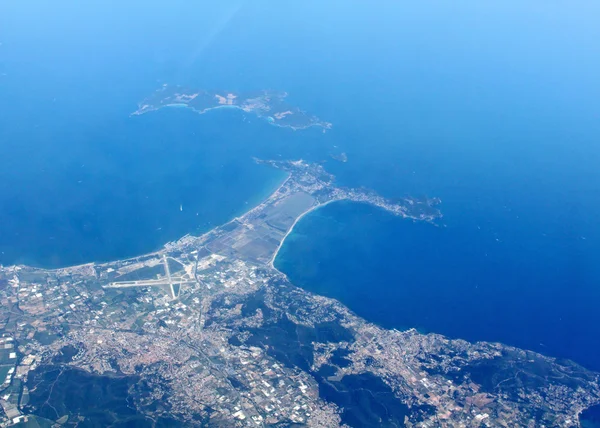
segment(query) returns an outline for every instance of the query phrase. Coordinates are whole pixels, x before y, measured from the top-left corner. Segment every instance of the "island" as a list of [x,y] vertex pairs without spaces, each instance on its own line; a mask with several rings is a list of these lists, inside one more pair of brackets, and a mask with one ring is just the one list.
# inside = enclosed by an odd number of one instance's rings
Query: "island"
[[298,130],[314,127],[322,128],[323,132],[331,128],[333,124],[321,120],[317,117],[309,114],[297,107],[286,103],[287,93],[268,90],[246,93],[236,93],[228,91],[209,91],[188,89],[177,86],[164,85],[149,97],[140,102],[136,111],[132,113],[132,116],[140,115],[167,107],[181,107],[188,108],[199,114],[203,114],[218,109],[230,108],[237,109],[255,116],[266,121],[270,125]]
[[285,171],[288,177],[265,201],[239,217],[200,236],[187,235],[156,252],[125,260],[48,270],[19,265],[0,267],[0,426],[27,421],[33,426],[123,425],[148,426],[253,426],[368,427],[391,426],[426,427],[440,426],[489,427],[544,426],[578,426],[580,412],[600,402],[599,375],[569,361],[559,360],[499,343],[473,342],[410,330],[386,329],[363,320],[338,301],[297,288],[272,264],[284,241],[304,214],[341,200],[374,205],[408,221],[437,223],[440,217],[439,199],[385,198],[370,190],[340,187],[323,166],[302,161],[256,161]]
[[330,157],[335,160],[340,162],[345,163],[348,161],[348,157],[346,153],[344,152],[342,152],[338,154],[330,154]]

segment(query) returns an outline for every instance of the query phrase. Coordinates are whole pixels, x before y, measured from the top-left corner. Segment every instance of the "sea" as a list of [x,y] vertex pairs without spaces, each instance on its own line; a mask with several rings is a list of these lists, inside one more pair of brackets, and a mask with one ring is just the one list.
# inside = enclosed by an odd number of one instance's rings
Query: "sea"
[[[284,245],[275,264],[295,283],[309,291],[336,298],[365,319],[389,328],[415,328],[473,341],[498,341],[600,369],[600,84],[599,5],[592,2],[559,3],[467,0],[443,4],[345,1],[291,3],[263,1],[183,2],[34,1],[0,3],[0,264],[24,263],[47,268],[130,257],[149,252],[188,233],[200,234],[260,203],[282,181],[282,173],[255,163],[252,157],[317,161],[336,176],[340,185],[370,187],[386,197],[441,197],[443,217],[434,225],[397,218],[375,207],[350,203],[334,203],[303,217]],[[266,89],[287,91],[290,103],[334,124],[327,132],[314,128],[296,131],[278,128],[240,111],[217,111],[202,115],[178,107],[130,117],[138,102],[166,83],[211,90],[248,91]],[[344,152],[348,162],[335,161]]]

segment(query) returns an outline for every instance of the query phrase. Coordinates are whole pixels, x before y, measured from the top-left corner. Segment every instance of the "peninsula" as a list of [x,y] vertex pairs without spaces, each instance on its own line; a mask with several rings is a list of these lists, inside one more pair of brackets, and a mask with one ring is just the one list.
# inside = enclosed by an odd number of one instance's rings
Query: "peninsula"
[[385,329],[362,320],[337,301],[296,288],[272,263],[285,238],[303,215],[327,203],[343,200],[371,204],[410,221],[435,222],[440,216],[438,199],[386,199],[369,190],[338,187],[333,176],[318,165],[300,161],[258,161],[286,171],[289,177],[264,202],[239,217],[200,236],[187,235],[156,252],[131,259],[48,270],[24,266],[0,267],[0,427],[28,420],[43,426],[76,426],[86,421],[94,425],[179,426],[405,426],[421,427],[444,426],[579,426],[579,412],[600,402],[599,375],[573,363],[497,343],[470,343],[433,334]]

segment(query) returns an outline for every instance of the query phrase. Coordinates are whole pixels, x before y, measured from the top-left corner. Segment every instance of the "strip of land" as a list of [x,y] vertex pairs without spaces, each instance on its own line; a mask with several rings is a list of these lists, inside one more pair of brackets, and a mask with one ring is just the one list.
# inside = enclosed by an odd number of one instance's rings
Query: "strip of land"
[[[297,288],[273,266],[274,259],[296,224],[307,214],[327,204],[343,200],[371,204],[405,219],[435,223],[441,216],[438,199],[400,198],[392,201],[368,190],[340,187],[320,165],[299,161],[259,161],[288,172],[285,181],[257,207],[200,236],[187,235],[158,251],[130,259],[51,270],[22,266],[0,267],[0,346],[0,364],[6,377],[0,389],[0,406],[11,419],[44,418],[51,424],[97,417],[56,397],[57,391],[69,390],[69,374],[82,372],[104,385],[118,378],[144,388],[128,388],[124,408],[131,406],[154,421],[167,419],[185,426],[269,426],[294,424],[319,427],[347,425],[374,426],[577,426],[580,411],[600,402],[599,375],[573,363],[496,343],[452,340],[439,335],[385,329],[362,320],[339,302]],[[348,406],[348,397],[363,402],[365,406]]]

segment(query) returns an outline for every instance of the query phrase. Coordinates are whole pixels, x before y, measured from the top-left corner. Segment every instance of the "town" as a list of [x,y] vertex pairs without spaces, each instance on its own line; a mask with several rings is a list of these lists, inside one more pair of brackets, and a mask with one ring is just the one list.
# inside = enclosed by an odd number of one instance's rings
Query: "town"
[[[75,386],[103,384],[93,404],[123,402],[122,410],[111,410],[111,423],[139,418],[145,421],[163,421],[166,425],[267,426],[283,424],[330,427],[356,423],[416,426],[577,426],[579,412],[600,401],[598,375],[576,365],[500,344],[447,339],[441,335],[385,329],[362,320],[337,301],[309,293],[293,285],[273,264],[282,243],[302,216],[326,204],[343,200],[371,204],[408,220],[435,223],[441,216],[437,199],[418,200],[407,198],[392,202],[367,190],[336,187],[335,179],[319,165],[298,161],[259,161],[288,172],[286,180],[266,201],[239,217],[200,236],[187,235],[156,252],[131,259],[50,270],[21,266],[0,267],[0,427],[32,422],[32,426],[75,425],[89,417],[80,401],[65,398]],[[347,405],[347,395],[364,393],[369,405],[362,409]],[[481,380],[480,372],[490,373],[497,382],[491,386]]]

